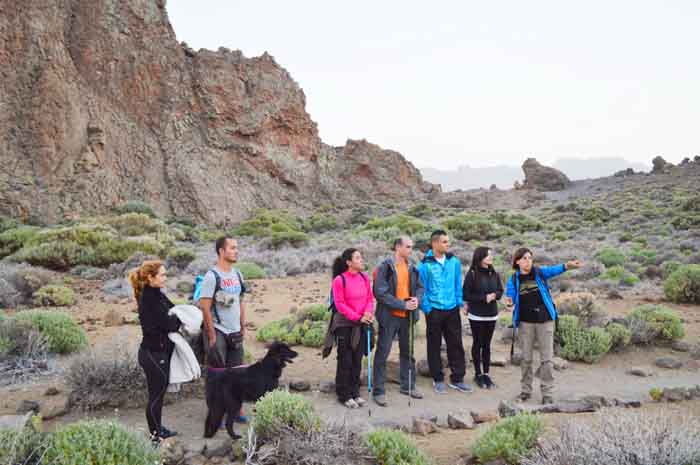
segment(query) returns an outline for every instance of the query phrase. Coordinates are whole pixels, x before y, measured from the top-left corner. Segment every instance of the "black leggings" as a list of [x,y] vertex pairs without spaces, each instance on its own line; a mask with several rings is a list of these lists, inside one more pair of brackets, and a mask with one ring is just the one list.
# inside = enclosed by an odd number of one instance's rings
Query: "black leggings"
[[140,347],[138,355],[138,360],[145,373],[148,390],[148,403],[146,407],[146,416],[150,433],[155,436],[159,436],[162,425],[161,421],[164,398],[169,382],[170,353],[164,352],[153,352]]
[[472,332],[473,339],[473,343],[471,351],[476,376],[482,374],[482,364],[484,375],[489,373],[491,358],[491,349],[490,349],[492,337],[494,333],[496,321],[479,321],[470,319],[469,321]]

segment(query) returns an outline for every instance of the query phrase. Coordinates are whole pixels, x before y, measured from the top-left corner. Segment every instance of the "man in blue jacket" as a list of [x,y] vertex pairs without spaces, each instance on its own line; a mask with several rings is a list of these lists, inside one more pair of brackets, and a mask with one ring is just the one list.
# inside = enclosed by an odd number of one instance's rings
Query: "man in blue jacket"
[[[427,358],[435,392],[439,394],[447,394],[447,386],[461,392],[471,392],[472,388],[463,382],[466,368],[465,355],[462,338],[462,325],[460,313],[462,302],[461,267],[459,259],[449,252],[449,238],[445,230],[435,230],[431,236],[431,249],[425,256],[419,267],[419,271],[425,290],[420,306],[426,316],[427,328]],[[449,367],[451,372],[449,385],[445,385],[440,353],[443,335],[446,343]]]
[[581,261],[575,260],[559,265],[540,267],[533,266],[533,254],[528,248],[520,248],[515,253],[513,259],[514,274],[507,281],[506,297],[508,306],[514,306],[513,319],[513,328],[519,328],[518,335],[523,353],[520,400],[525,401],[531,398],[533,378],[533,355],[535,344],[539,348],[541,365],[538,371],[541,382],[542,404],[553,404],[553,349],[555,326],[558,315],[547,285],[548,280],[563,273],[567,270],[581,267]]

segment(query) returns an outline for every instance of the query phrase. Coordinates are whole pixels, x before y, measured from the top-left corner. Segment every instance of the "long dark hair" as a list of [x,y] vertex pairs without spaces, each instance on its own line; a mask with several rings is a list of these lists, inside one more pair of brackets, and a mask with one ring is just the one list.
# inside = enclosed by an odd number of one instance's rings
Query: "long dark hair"
[[[481,263],[483,259],[487,257],[489,253],[492,249],[484,246],[481,246],[476,248],[473,254],[473,257],[471,265],[471,270],[475,271],[475,272],[481,268]],[[489,271],[494,268],[490,265],[488,266]]]
[[532,257],[534,255],[530,249],[524,247],[516,250],[515,254],[514,254],[512,262],[512,266],[513,270],[519,270],[519,266],[517,263],[525,254],[530,253]]
[[332,273],[333,279],[348,270],[347,261],[351,261],[354,253],[359,251],[355,248],[349,248],[345,250],[340,256],[336,257],[333,263],[332,269]]

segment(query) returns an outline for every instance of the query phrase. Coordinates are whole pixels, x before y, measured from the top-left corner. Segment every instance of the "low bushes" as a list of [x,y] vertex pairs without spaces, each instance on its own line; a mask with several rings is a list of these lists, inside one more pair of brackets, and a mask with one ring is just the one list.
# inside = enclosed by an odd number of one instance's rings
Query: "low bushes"
[[455,238],[465,241],[478,240],[489,240],[496,239],[513,234],[514,232],[511,228],[501,225],[484,216],[476,214],[460,214],[447,219],[442,223]]
[[43,358],[48,351],[48,342],[47,338],[34,328],[30,322],[26,321],[19,321],[15,318],[5,317],[0,314],[0,360],[6,359],[12,357],[23,359],[35,360]]
[[35,237],[39,231],[39,228],[31,226],[21,226],[6,230],[0,233],[0,258],[3,258],[12,254],[18,251],[27,243]]
[[76,300],[74,291],[70,288],[58,285],[46,285],[36,291],[33,296],[33,303],[37,306],[69,306],[75,304]]
[[150,217],[157,217],[152,207],[144,202],[138,201],[131,201],[120,205],[114,208],[114,212],[121,215],[124,214],[135,213],[147,215]]
[[115,350],[111,355],[100,357],[93,353],[83,355],[74,360],[67,371],[65,381],[70,390],[69,402],[71,406],[78,407],[84,410],[95,410],[106,407],[139,407],[145,405],[147,392],[145,376],[135,356],[128,350]]
[[196,255],[193,250],[183,247],[179,247],[171,250],[166,257],[169,264],[171,264],[178,268],[183,269],[187,267],[196,257]]
[[431,462],[424,454],[419,451],[409,436],[402,432],[379,429],[369,433],[366,437],[365,441],[370,451],[379,465],[427,465]]
[[51,435],[43,462],[54,465],[82,465],[89,464],[112,465],[150,465],[160,463],[160,456],[147,439],[141,435],[130,431],[115,421],[99,420],[87,420],[67,425],[61,428]]
[[257,264],[253,263],[242,262],[236,264],[236,268],[240,271],[244,279],[262,279],[267,277],[265,270]]
[[307,432],[319,429],[321,425],[321,421],[311,402],[299,394],[293,394],[280,390],[276,390],[268,393],[256,402],[255,409],[256,413],[253,424],[256,434],[262,437],[273,437],[284,428],[291,428],[297,431]]
[[694,464],[700,463],[700,422],[697,418],[672,416],[665,412],[650,413],[643,411],[617,410],[613,413],[608,411],[599,412],[596,418],[590,421],[571,420],[557,429],[547,440],[531,454],[520,461],[521,465],[572,465],[576,464],[663,465]]
[[269,342],[277,340],[293,345],[301,344],[308,347],[321,347],[324,341],[328,319],[330,318],[330,313],[324,305],[315,305],[304,308],[297,317],[289,317],[279,320],[271,322],[259,329],[256,334],[257,340],[263,342]]
[[700,304],[700,265],[695,264],[678,266],[668,277],[664,283],[664,291],[666,298],[673,302],[684,303]]
[[608,268],[616,266],[620,266],[624,264],[626,260],[625,254],[619,250],[614,248],[603,248],[596,254],[596,258]]
[[631,333],[631,339],[634,344],[666,343],[682,339],[685,333],[683,327],[680,317],[672,310],[666,307],[658,305],[648,304],[636,308],[627,316],[626,320]]
[[578,317],[566,315],[563,315],[560,319],[557,338],[561,346],[560,355],[568,360],[575,361],[583,361],[587,363],[593,363],[599,361],[605,354],[609,352],[612,346],[612,337],[602,328],[597,327],[587,328],[580,325]]
[[40,465],[48,444],[47,438],[39,432],[32,426],[27,426],[21,431],[9,429],[0,429],[0,464],[7,465]]
[[610,335],[611,339],[611,350],[616,351],[621,351],[631,343],[632,334],[629,328],[619,323],[610,323],[605,327],[605,331]]
[[541,418],[535,415],[527,414],[521,414],[503,419],[490,428],[475,441],[472,451],[482,464],[497,459],[502,459],[511,464],[517,464],[535,445],[544,428]]
[[50,352],[63,354],[78,351],[87,345],[87,337],[85,331],[66,314],[59,312],[44,310],[25,310],[17,313],[14,317],[18,322],[27,322],[47,339],[48,343],[48,348]]

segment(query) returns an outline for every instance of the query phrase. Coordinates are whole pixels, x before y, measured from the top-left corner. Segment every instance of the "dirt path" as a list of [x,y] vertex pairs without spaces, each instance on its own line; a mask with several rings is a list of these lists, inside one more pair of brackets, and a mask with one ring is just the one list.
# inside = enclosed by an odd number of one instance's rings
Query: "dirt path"
[[[684,361],[690,359],[687,354],[674,352],[669,348],[640,348],[636,347],[622,354],[610,354],[595,366],[571,362],[568,369],[556,373],[556,399],[572,399],[590,395],[645,400],[651,387],[686,386],[700,384],[700,372],[688,369],[666,370],[652,366],[655,358],[668,355]],[[430,379],[419,377],[417,386],[425,395],[425,399],[413,401],[410,408],[405,396],[399,394],[397,384],[387,384],[387,394],[390,404],[386,409],[371,403],[371,417],[369,407],[351,411],[338,404],[334,395],[313,391],[306,393],[323,417],[330,421],[346,422],[354,427],[362,429],[385,422],[409,424],[412,416],[427,413],[438,416],[441,423],[445,423],[448,413],[460,410],[493,411],[501,400],[514,398],[519,391],[520,367],[507,366],[491,368],[493,377],[499,388],[493,391],[477,390],[469,395],[451,391],[446,396],[433,393]],[[293,305],[300,308],[307,304],[323,302],[328,288],[326,276],[310,275],[279,279],[255,281],[248,305],[248,321],[258,328],[267,322],[286,316]],[[92,346],[97,351],[108,350],[117,345],[135,350],[140,340],[140,328],[135,325],[105,326],[104,321],[108,312],[118,312],[128,320],[133,318],[133,304],[126,300],[104,299],[98,289],[88,289],[80,298],[80,303],[73,311],[74,316],[86,326]],[[13,413],[19,399],[41,400],[43,412],[60,407],[68,395],[59,375],[41,380],[33,384],[7,387],[0,390],[0,414]],[[164,407],[164,421],[167,426],[180,432],[182,439],[188,442],[201,441],[205,410],[204,401],[200,399],[186,399]],[[318,349],[298,348],[301,354],[297,361],[286,370],[283,377],[287,380],[304,380],[316,387],[320,381],[333,381],[335,370],[335,356],[321,360]],[[450,431],[445,429],[440,434],[417,439],[418,444],[435,459],[436,463],[452,463],[468,449],[467,445],[479,431]],[[686,322],[687,341],[695,343],[700,336],[700,308],[691,306],[675,306]],[[144,415],[141,409],[98,412],[90,416],[115,417],[133,427],[144,430]],[[602,306],[611,315],[624,315],[641,301],[603,301]],[[256,358],[265,354],[265,346],[255,340],[255,331],[247,333],[246,345]],[[86,415],[76,412],[45,423],[49,428],[79,419]],[[510,347],[494,337],[494,359],[506,359]],[[639,378],[625,373],[632,366],[644,367],[656,372],[653,377]],[[417,359],[425,358],[425,337],[417,336],[415,352]],[[63,392],[57,396],[47,397],[43,395],[48,386],[56,386]],[[687,402],[689,411],[700,412],[700,401]],[[548,422],[563,421],[566,415],[548,416]],[[59,367],[68,366],[69,357],[58,360]],[[396,344],[390,359],[398,360],[398,348]],[[472,338],[465,336],[465,349],[469,350]],[[466,381],[471,381],[473,370],[469,366]]]

